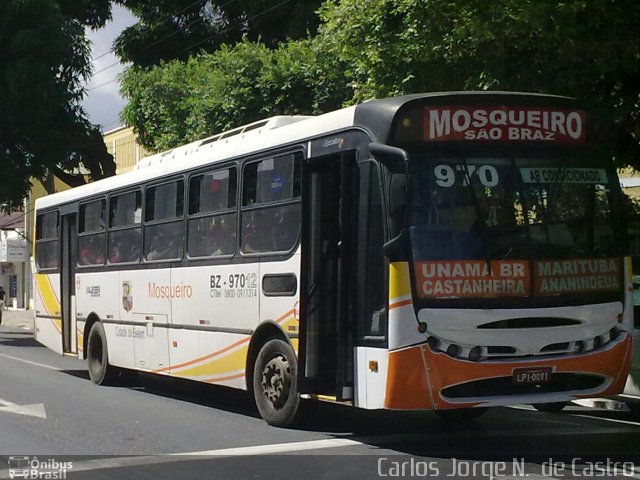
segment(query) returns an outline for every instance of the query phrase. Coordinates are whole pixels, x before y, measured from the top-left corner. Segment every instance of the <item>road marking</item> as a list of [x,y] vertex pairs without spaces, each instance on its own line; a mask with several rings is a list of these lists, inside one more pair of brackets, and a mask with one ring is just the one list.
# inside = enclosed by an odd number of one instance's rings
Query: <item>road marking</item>
[[[597,416],[588,415],[569,410],[565,410],[564,413],[553,415],[559,420],[554,422],[547,419],[538,418],[536,421],[544,421],[550,423],[564,423],[571,425],[583,426],[584,425],[572,422],[561,422],[559,418],[565,418],[568,420],[573,417],[587,418],[594,420],[601,420],[616,423],[626,424],[636,426],[640,426],[640,422],[631,421]],[[509,406],[508,408],[512,409],[537,412],[532,406],[531,408],[524,406]]]
[[636,426],[640,426],[640,422],[636,422],[630,421],[611,418],[601,417],[596,417],[588,415],[580,414],[571,414],[572,416],[585,418],[601,420],[615,423],[626,424]]
[[327,439],[288,443],[280,444],[262,445],[243,447],[238,447],[222,449],[172,454],[174,456],[201,456],[205,457],[214,456],[239,456],[258,455],[299,451],[340,447],[347,446],[363,445],[363,442],[354,439],[338,438]]
[[44,406],[42,403],[38,404],[23,405],[19,405],[12,402],[6,400],[0,399],[0,413],[4,412],[30,416],[46,419],[46,414]]
[[8,355],[0,353],[0,356],[3,357],[35,366],[36,366],[55,371],[62,371],[63,369],[49,365],[44,364],[27,360],[21,358]]
[[[417,434],[401,434],[372,437],[350,438],[334,438],[287,443],[225,448],[221,449],[175,453],[171,454],[96,459],[78,462],[73,462],[73,468],[69,473],[118,468],[125,468],[188,461],[247,456],[255,455],[284,454],[293,452],[361,446],[368,447],[372,456],[380,455],[377,452],[382,445],[411,441],[434,441],[434,435],[419,433]],[[496,430],[482,433],[486,437],[502,437],[520,434],[518,430]],[[544,431],[528,432],[528,435],[570,435],[576,433],[557,429],[544,429]],[[617,433],[628,432],[628,429],[602,428],[595,428],[588,433]],[[446,439],[468,438],[469,432],[457,432],[453,434],[447,434]],[[540,477],[536,474],[530,473],[527,480],[535,480],[539,479],[554,480],[550,477]],[[0,478],[6,478],[9,470],[0,470]]]
[[[229,448],[222,449],[152,456],[143,456],[97,459],[78,462],[73,461],[73,468],[67,472],[72,473],[106,469],[131,467],[207,459],[213,457],[217,458],[284,453],[318,449],[337,448],[347,446],[363,445],[357,440],[337,438],[301,442]],[[8,478],[9,470],[0,470],[0,478]]]

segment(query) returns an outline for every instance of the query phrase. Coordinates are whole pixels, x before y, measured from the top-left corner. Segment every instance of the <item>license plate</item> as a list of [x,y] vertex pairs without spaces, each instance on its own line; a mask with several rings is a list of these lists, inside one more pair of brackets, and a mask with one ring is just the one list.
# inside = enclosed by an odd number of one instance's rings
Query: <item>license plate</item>
[[552,367],[533,367],[529,368],[517,368],[513,370],[512,377],[514,384],[541,384],[549,382],[553,371]]

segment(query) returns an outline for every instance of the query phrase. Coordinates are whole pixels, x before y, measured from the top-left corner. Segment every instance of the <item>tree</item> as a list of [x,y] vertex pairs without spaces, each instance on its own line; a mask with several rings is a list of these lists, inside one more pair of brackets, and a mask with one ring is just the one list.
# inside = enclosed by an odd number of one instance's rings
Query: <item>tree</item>
[[615,156],[620,165],[630,165],[640,169],[640,104],[640,43],[639,38],[640,4],[634,0],[589,0],[567,2],[516,0],[498,0],[491,2],[480,0],[343,0],[338,2],[326,2],[320,12],[321,24],[318,36],[328,53],[345,67],[345,74],[353,89],[353,103],[375,97],[423,91],[466,89],[518,90],[573,96],[598,109],[611,112],[615,123]]
[[[144,144],[154,149],[172,147],[186,139],[192,139],[264,116],[280,113],[316,113],[370,99],[417,92],[460,90],[516,90],[573,96],[597,109],[611,112],[614,121],[615,157],[620,165],[629,164],[640,169],[639,137],[640,133],[640,47],[639,36],[640,4],[634,0],[581,0],[570,2],[511,0],[336,0],[324,2],[319,11],[320,21],[317,34],[306,39],[285,43],[267,53],[260,46],[224,47],[218,52],[203,54],[184,63],[161,64],[149,73],[137,68],[125,75],[124,92],[131,99],[125,117],[143,137]],[[180,98],[181,109],[175,111],[153,80],[164,73],[175,79],[169,96]],[[198,64],[213,62],[212,70],[195,75],[200,83],[198,89],[189,87],[191,79],[179,80],[181,70],[199,71]]]
[[259,41],[270,48],[275,48],[282,40],[303,38],[310,32],[315,33],[319,18],[313,13],[321,5],[321,0],[248,0],[238,1],[216,0],[197,0],[191,3],[180,0],[116,0],[140,18],[138,23],[128,28],[115,40],[115,51],[122,60],[132,62],[138,66],[147,67],[158,64],[163,60],[186,59],[199,52],[214,52],[223,44],[232,45],[244,39],[255,42]]
[[30,178],[53,173],[74,187],[85,182],[85,176],[78,170],[83,167],[89,171],[89,178],[93,180],[115,174],[115,165],[96,127],[90,124],[79,104],[83,94],[81,83],[90,73],[89,46],[83,27],[88,26],[95,28],[104,25],[110,14],[109,0],[4,0],[0,5],[0,101],[3,108],[0,112],[0,163],[4,169],[0,180],[0,202],[9,209],[19,205],[30,189]]
[[121,81],[122,93],[129,99],[122,114],[126,123],[134,126],[140,143],[151,150],[160,151],[270,116],[318,113],[339,107],[341,102],[339,85],[344,85],[319,69],[316,48],[311,42],[302,40],[288,43],[273,51],[262,44],[244,41],[232,47],[224,45],[216,52],[193,57],[185,62],[174,60],[151,68],[131,67],[123,75]]

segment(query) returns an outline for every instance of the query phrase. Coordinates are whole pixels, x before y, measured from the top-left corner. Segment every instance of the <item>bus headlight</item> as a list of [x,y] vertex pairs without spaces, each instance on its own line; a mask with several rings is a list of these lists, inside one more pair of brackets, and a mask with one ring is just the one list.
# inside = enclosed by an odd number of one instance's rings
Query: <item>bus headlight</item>
[[579,353],[583,351],[585,347],[584,344],[584,342],[580,341],[576,341],[574,344],[574,349],[573,347],[574,353]]
[[596,350],[602,345],[602,340],[600,336],[598,336],[594,338],[593,343],[593,349]]
[[614,327],[610,329],[609,334],[609,340],[612,341],[613,341],[619,337],[620,331],[615,327]]
[[429,336],[427,339],[427,343],[430,348],[435,353],[438,349],[440,342],[437,338],[433,336]]
[[480,360],[482,353],[482,348],[478,346],[474,346],[469,352],[469,357],[468,355],[469,360],[474,361],[474,362]]
[[446,352],[449,356],[454,357],[456,357],[458,354],[460,350],[461,349],[457,346],[459,345],[451,344],[450,344]]

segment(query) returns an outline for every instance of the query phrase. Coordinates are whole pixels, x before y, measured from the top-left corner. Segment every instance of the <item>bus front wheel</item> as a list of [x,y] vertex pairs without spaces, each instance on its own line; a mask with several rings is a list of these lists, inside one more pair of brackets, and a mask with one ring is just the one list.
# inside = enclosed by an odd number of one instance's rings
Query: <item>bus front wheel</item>
[[292,424],[299,410],[300,400],[297,385],[297,363],[295,354],[291,346],[285,341],[278,339],[272,339],[263,345],[256,358],[253,381],[253,388],[256,405],[261,416],[268,423],[274,426],[284,427]]
[[87,344],[87,358],[89,375],[92,382],[99,385],[107,385],[111,383],[116,375],[116,368],[110,365],[108,355],[106,334],[103,326],[100,322],[96,322],[92,326],[89,333]]

